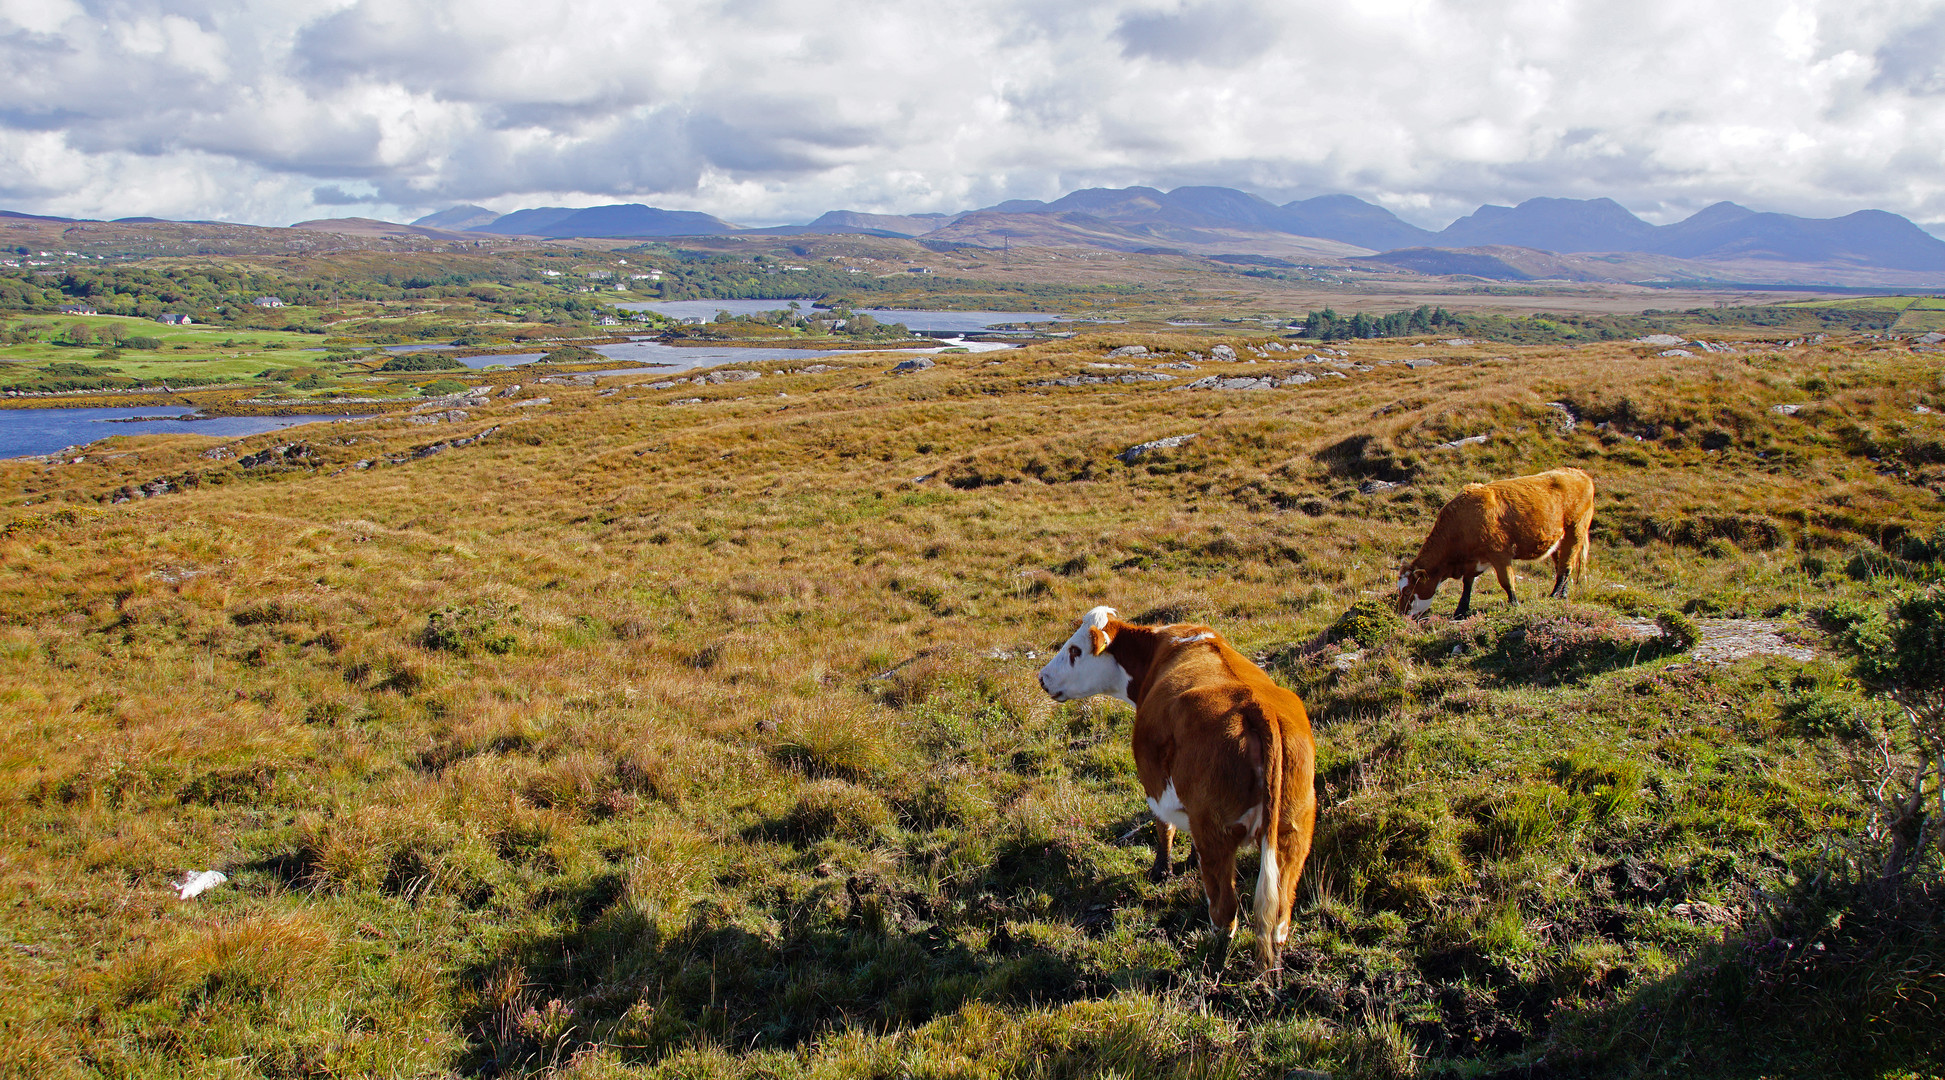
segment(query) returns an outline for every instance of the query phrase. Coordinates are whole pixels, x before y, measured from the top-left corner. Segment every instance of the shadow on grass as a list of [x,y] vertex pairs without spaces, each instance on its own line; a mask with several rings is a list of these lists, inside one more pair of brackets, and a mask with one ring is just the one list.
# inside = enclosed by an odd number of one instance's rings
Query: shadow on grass
[[[819,847],[799,851],[776,887],[699,901],[677,916],[646,912],[619,877],[610,873],[535,899],[561,916],[568,929],[517,940],[462,974],[474,1000],[466,1019],[473,1047],[467,1070],[484,1075],[542,1069],[565,1062],[580,1047],[605,1045],[627,1062],[645,1063],[700,1046],[794,1049],[832,1030],[905,1031],[971,1004],[1052,1006],[1111,993],[1131,981],[1165,985],[1176,973],[1156,970],[1109,971],[1088,960],[1085,941],[1110,927],[1117,907],[1141,905],[1129,875],[1103,875],[1083,852],[1058,843],[1013,841],[1002,842],[992,862],[973,882],[934,893],[914,892],[866,870],[844,873],[819,862]],[[765,839],[791,833],[799,824],[787,818],[755,828]]]

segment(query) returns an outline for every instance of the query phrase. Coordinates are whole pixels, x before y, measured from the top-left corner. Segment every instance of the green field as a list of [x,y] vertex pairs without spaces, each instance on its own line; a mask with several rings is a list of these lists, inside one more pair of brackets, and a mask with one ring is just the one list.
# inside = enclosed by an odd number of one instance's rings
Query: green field
[[[1897,835],[1919,836],[1884,793],[1939,780],[1917,752],[1925,730],[1886,693],[1930,685],[1945,487],[1945,391],[1924,357],[1865,339],[1731,356],[1664,358],[1648,347],[1350,345],[1338,377],[1270,390],[1192,390],[1120,378],[1110,347],[1148,343],[1175,381],[1323,371],[1322,365],[1189,361],[1213,339],[1103,332],[894,377],[889,358],[832,360],[829,371],[663,390],[548,388],[549,405],[497,401],[452,424],[380,419],[232,441],[195,437],[109,439],[68,463],[0,462],[0,981],[0,1072],[40,1076],[1282,1077],[1935,1075],[1945,948],[1936,831],[1906,858],[1919,877],[1879,882]],[[1216,947],[1193,872],[1151,885],[1125,706],[1047,701],[1033,673],[1082,610],[1101,602],[1143,619],[1206,621],[1307,699],[1318,725],[1320,821],[1279,977]],[[1599,486],[1593,568],[1569,604],[1479,592],[1473,619],[1403,625],[1382,606],[1397,564],[1463,483],[1572,463]],[[230,881],[190,902],[169,886],[204,868]],[[1196,441],[1123,463],[1133,444],[1192,432]],[[1746,656],[1712,654],[1728,632],[1772,643]]]

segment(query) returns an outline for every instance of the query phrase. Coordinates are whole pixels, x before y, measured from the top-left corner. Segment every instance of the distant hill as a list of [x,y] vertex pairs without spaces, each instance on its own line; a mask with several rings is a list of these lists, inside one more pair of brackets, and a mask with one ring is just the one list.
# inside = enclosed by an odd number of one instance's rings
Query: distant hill
[[412,225],[447,229],[466,230],[489,224],[502,216],[496,212],[476,205],[459,205],[413,220]]
[[950,223],[957,215],[934,213],[911,215],[892,215],[850,211],[829,211],[802,228],[803,232],[828,234],[857,233],[897,237],[914,237],[927,234]]
[[1681,257],[1720,260],[1757,258],[1802,263],[1833,263],[1921,271],[1945,271],[1945,243],[1903,217],[1878,210],[1866,210],[1831,219],[1810,219],[1775,213],[1759,213],[1726,201],[1710,206],[1685,221],[1657,229],[1655,252]]
[[291,229],[335,233],[352,236],[375,237],[410,237],[443,240],[465,240],[464,234],[458,231],[397,223],[362,217],[347,218],[315,219],[292,224]]
[[925,241],[967,243],[990,248],[1040,246],[1080,247],[1131,252],[1169,251],[1187,254],[1252,254],[1306,262],[1331,262],[1349,256],[1368,254],[1370,250],[1339,242],[1223,223],[1210,219],[1196,226],[1174,222],[1145,222],[1137,218],[1119,221],[1079,211],[1049,211],[1005,212],[995,209],[967,213],[923,237]]
[[1811,219],[1776,213],[1759,213],[1726,201],[1711,206],[1681,222],[1658,227],[1641,220],[1610,199],[1535,198],[1513,207],[1487,206],[1440,231],[1430,246],[1455,249],[1488,246],[1516,246],[1560,253],[1627,252],[1712,261],[1765,260],[1796,264],[1934,272],[1945,271],[1945,243],[1901,216],[1871,209],[1832,219]]
[[1291,202],[1281,206],[1280,227],[1295,233],[1332,239],[1377,251],[1426,244],[1436,235],[1430,231],[1409,224],[1383,208],[1350,195],[1338,194]]
[[1167,225],[1194,228],[1251,229],[1334,241],[1373,251],[1428,244],[1436,234],[1409,224],[1383,208],[1348,195],[1330,195],[1278,205],[1252,194],[1221,186],[1186,186],[1164,193],[1152,188],[1082,189],[1052,202],[1013,199],[988,209],[993,212],[1023,214],[1080,212],[1125,226],[1146,227]]
[[716,235],[737,232],[737,227],[710,215],[691,211],[673,211],[637,204],[617,204],[578,209],[554,207],[520,210],[497,218],[487,224],[472,226],[469,231],[565,238],[618,238]]
[[1651,250],[1656,227],[1638,218],[1611,199],[1578,200],[1559,198],[1534,198],[1513,207],[1487,205],[1449,225],[1432,240],[1437,247],[1458,248],[1491,245],[1516,246],[1561,253]]
[[[1823,282],[1887,273],[1945,274],[1945,242],[1896,215],[1870,209],[1835,219],[1809,219],[1718,203],[1677,224],[1653,226],[1611,199],[1534,198],[1514,206],[1486,205],[1436,232],[1411,225],[1384,208],[1349,195],[1335,194],[1277,204],[1239,189],[1202,184],[1166,191],[1144,186],[1078,189],[1052,201],[1012,200],[969,213],[898,215],[831,210],[807,224],[745,230],[709,215],[630,204],[579,209],[546,206],[481,220],[491,212],[467,205],[419,218],[414,226],[545,237],[663,237],[741,233],[753,235],[856,234],[997,246],[1075,246],[1127,251],[1158,250],[1316,260],[1398,252],[1383,266],[1425,273],[1458,273],[1503,280],[1554,276],[1590,280],[1697,279],[1772,280],[1778,277]],[[1616,255],[1602,264],[1538,259],[1540,255]]]
[[505,235],[543,235],[542,230],[566,219],[578,212],[575,208],[557,207],[542,207],[518,210],[496,218],[487,224],[470,227],[467,231],[487,232]]

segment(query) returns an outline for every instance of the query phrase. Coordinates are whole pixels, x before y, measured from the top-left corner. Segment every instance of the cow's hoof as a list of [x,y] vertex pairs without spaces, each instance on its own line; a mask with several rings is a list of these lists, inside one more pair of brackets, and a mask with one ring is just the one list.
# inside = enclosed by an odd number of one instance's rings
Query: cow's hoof
[[1152,866],[1147,876],[1151,883],[1158,885],[1164,883],[1171,874],[1172,868],[1166,864],[1158,863]]

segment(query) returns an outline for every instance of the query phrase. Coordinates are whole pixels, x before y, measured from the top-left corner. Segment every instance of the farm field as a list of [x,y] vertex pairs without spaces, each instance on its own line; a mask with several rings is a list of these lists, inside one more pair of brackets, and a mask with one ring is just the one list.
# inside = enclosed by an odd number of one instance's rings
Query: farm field
[[[812,372],[753,362],[741,381],[564,385],[439,415],[292,429],[268,437],[109,439],[70,462],[0,461],[0,981],[0,1071],[31,1076],[1342,1076],[1933,1075],[1945,974],[1935,832],[1896,891],[1872,890],[1899,828],[1880,796],[1920,768],[1889,696],[1945,549],[1945,392],[1932,355],[1877,337],[1734,334],[1733,351],[1678,357],[1638,344],[1515,345],[1423,338],[1331,343],[1110,329],[894,375],[895,355],[835,358]],[[1318,732],[1319,823],[1279,977],[1215,947],[1193,871],[1153,884],[1123,705],[1048,701],[1033,674],[1084,609],[1103,602],[1138,620],[1207,622],[1307,700]],[[1598,486],[1592,567],[1567,604],[1540,598],[1550,573],[1524,566],[1518,607],[1481,583],[1463,623],[1449,583],[1422,624],[1388,613],[1396,568],[1464,483],[1567,465],[1584,467]],[[188,901],[171,884],[210,868],[229,880]]]

